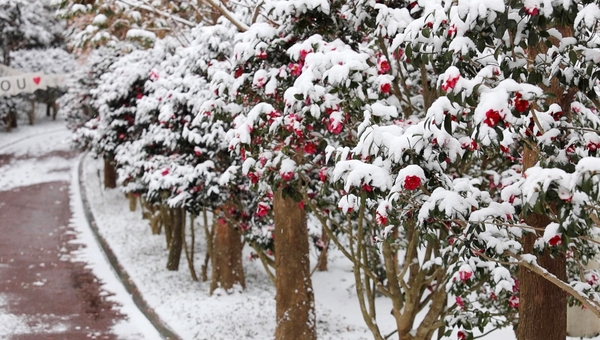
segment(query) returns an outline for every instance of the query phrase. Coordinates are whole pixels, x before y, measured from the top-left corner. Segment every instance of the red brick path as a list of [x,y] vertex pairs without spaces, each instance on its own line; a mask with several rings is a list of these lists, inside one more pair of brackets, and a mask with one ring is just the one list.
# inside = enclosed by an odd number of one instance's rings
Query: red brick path
[[[24,322],[14,324],[15,330],[9,336],[2,331],[7,325],[0,324],[0,338],[13,340],[74,339],[117,339],[110,331],[110,326],[124,317],[113,310],[113,304],[107,301],[98,281],[82,263],[74,263],[68,260],[70,252],[78,247],[68,242],[74,237],[68,225],[71,214],[69,203],[69,182],[52,182],[17,188],[9,191],[0,191],[0,323],[7,312]],[[0,155],[0,166],[8,164],[10,156]],[[74,157],[75,153],[63,153],[62,157]],[[29,327],[18,327],[24,323]]]

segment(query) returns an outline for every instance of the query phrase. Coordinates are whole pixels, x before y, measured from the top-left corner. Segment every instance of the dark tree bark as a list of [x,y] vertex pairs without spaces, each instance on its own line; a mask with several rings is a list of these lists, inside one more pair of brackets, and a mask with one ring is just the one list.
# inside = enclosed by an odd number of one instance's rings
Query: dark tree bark
[[117,175],[116,169],[114,163],[114,156],[112,155],[105,155],[104,160],[104,187],[107,188],[116,188],[117,184],[116,185]]
[[314,297],[310,275],[308,236],[306,213],[292,197],[284,196],[283,189],[278,189],[274,196],[274,220],[275,224],[274,235],[276,266],[276,325],[275,340],[316,340],[314,304]]
[[[519,322],[516,337],[520,340],[562,340],[566,339],[567,321],[567,293],[539,275],[521,267],[519,271],[520,296],[519,307]],[[566,258],[562,254],[554,258],[546,252],[537,256],[539,264],[561,280],[566,280]],[[530,214],[525,220],[528,225],[540,228],[544,228],[551,222],[546,215],[536,214]],[[534,234],[529,234],[524,237],[523,241],[524,251],[532,254],[535,240],[538,237]]]
[[[519,322],[517,332],[517,340],[562,340],[566,339],[567,321],[567,294],[551,282],[525,268],[521,267],[519,271]],[[566,265],[566,256],[562,253],[553,258],[547,251],[537,255],[538,264],[563,281],[567,280]],[[551,221],[547,215],[532,213],[525,217],[525,222],[538,230],[543,230]],[[526,147],[523,156],[524,170],[533,166],[537,163],[537,152]],[[524,253],[534,253],[534,242],[540,235],[531,233],[524,236],[522,240]]]
[[232,289],[235,285],[239,285],[245,289],[245,279],[244,270],[242,264],[242,249],[243,245],[241,235],[238,229],[229,224],[225,219],[216,219],[213,225],[213,236],[211,257],[212,265],[212,274],[210,290],[211,295],[216,288],[222,288],[226,290]]
[[171,232],[171,240],[169,249],[167,265],[167,269],[173,271],[177,271],[179,267],[180,260],[182,251],[184,234],[185,228],[185,212],[183,208],[172,208],[173,217],[172,221],[173,221]]
[[321,237],[321,241],[323,242],[324,246],[319,256],[317,264],[317,270],[320,271],[327,271],[328,269],[328,261],[327,257],[330,241],[328,236],[326,232],[323,231]]

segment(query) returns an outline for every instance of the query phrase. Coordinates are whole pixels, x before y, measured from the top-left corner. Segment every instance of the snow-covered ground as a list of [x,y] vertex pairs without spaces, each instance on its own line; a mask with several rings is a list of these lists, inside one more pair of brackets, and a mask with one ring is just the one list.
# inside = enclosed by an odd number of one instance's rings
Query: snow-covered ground
[[[178,272],[166,271],[167,252],[164,235],[151,235],[148,221],[142,219],[141,211],[130,212],[128,202],[118,189],[102,190],[100,175],[103,163],[87,156],[84,165],[85,188],[100,233],[106,240],[148,303],[168,326],[184,339],[259,339],[264,340],[273,338],[275,326],[275,291],[259,261],[250,261],[249,250],[245,255],[244,265],[247,289],[241,293],[209,295],[209,284],[193,282],[183,258]],[[330,272],[314,272],[313,285],[315,291],[319,339],[371,339],[370,333],[364,325],[355,296],[351,268],[339,253],[334,253],[330,263]],[[205,245],[202,241],[203,232],[197,225],[197,248],[195,262],[198,268],[204,259]],[[390,305],[381,304],[381,319],[379,323],[387,330],[393,330],[393,319],[389,315]]]

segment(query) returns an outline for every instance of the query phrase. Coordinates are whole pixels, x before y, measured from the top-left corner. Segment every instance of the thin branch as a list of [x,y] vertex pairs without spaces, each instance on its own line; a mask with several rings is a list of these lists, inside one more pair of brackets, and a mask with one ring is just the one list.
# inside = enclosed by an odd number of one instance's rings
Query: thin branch
[[235,19],[232,13],[227,10],[227,9],[223,7],[221,3],[217,4],[214,0],[200,0],[211,6],[215,9],[217,10],[235,26],[237,27],[240,32],[245,32],[250,28],[244,24]]

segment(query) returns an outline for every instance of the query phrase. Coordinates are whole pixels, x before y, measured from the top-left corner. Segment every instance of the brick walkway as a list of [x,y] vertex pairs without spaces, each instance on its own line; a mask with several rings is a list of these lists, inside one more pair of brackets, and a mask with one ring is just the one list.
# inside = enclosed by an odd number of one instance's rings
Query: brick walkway
[[[72,216],[69,205],[69,182],[56,181],[47,183],[23,186],[6,191],[0,191],[0,339],[14,340],[73,339],[116,339],[109,328],[124,317],[113,309],[113,304],[106,300],[107,292],[102,290],[100,284],[84,263],[72,263],[68,254],[79,246],[68,243],[74,236],[68,222]],[[71,160],[74,166],[76,152],[59,152],[51,155]],[[13,160],[11,155],[2,154],[0,158],[0,167],[9,165]],[[36,155],[39,159],[49,155]],[[20,155],[19,160],[28,157]],[[56,171],[70,171],[68,168]]]

